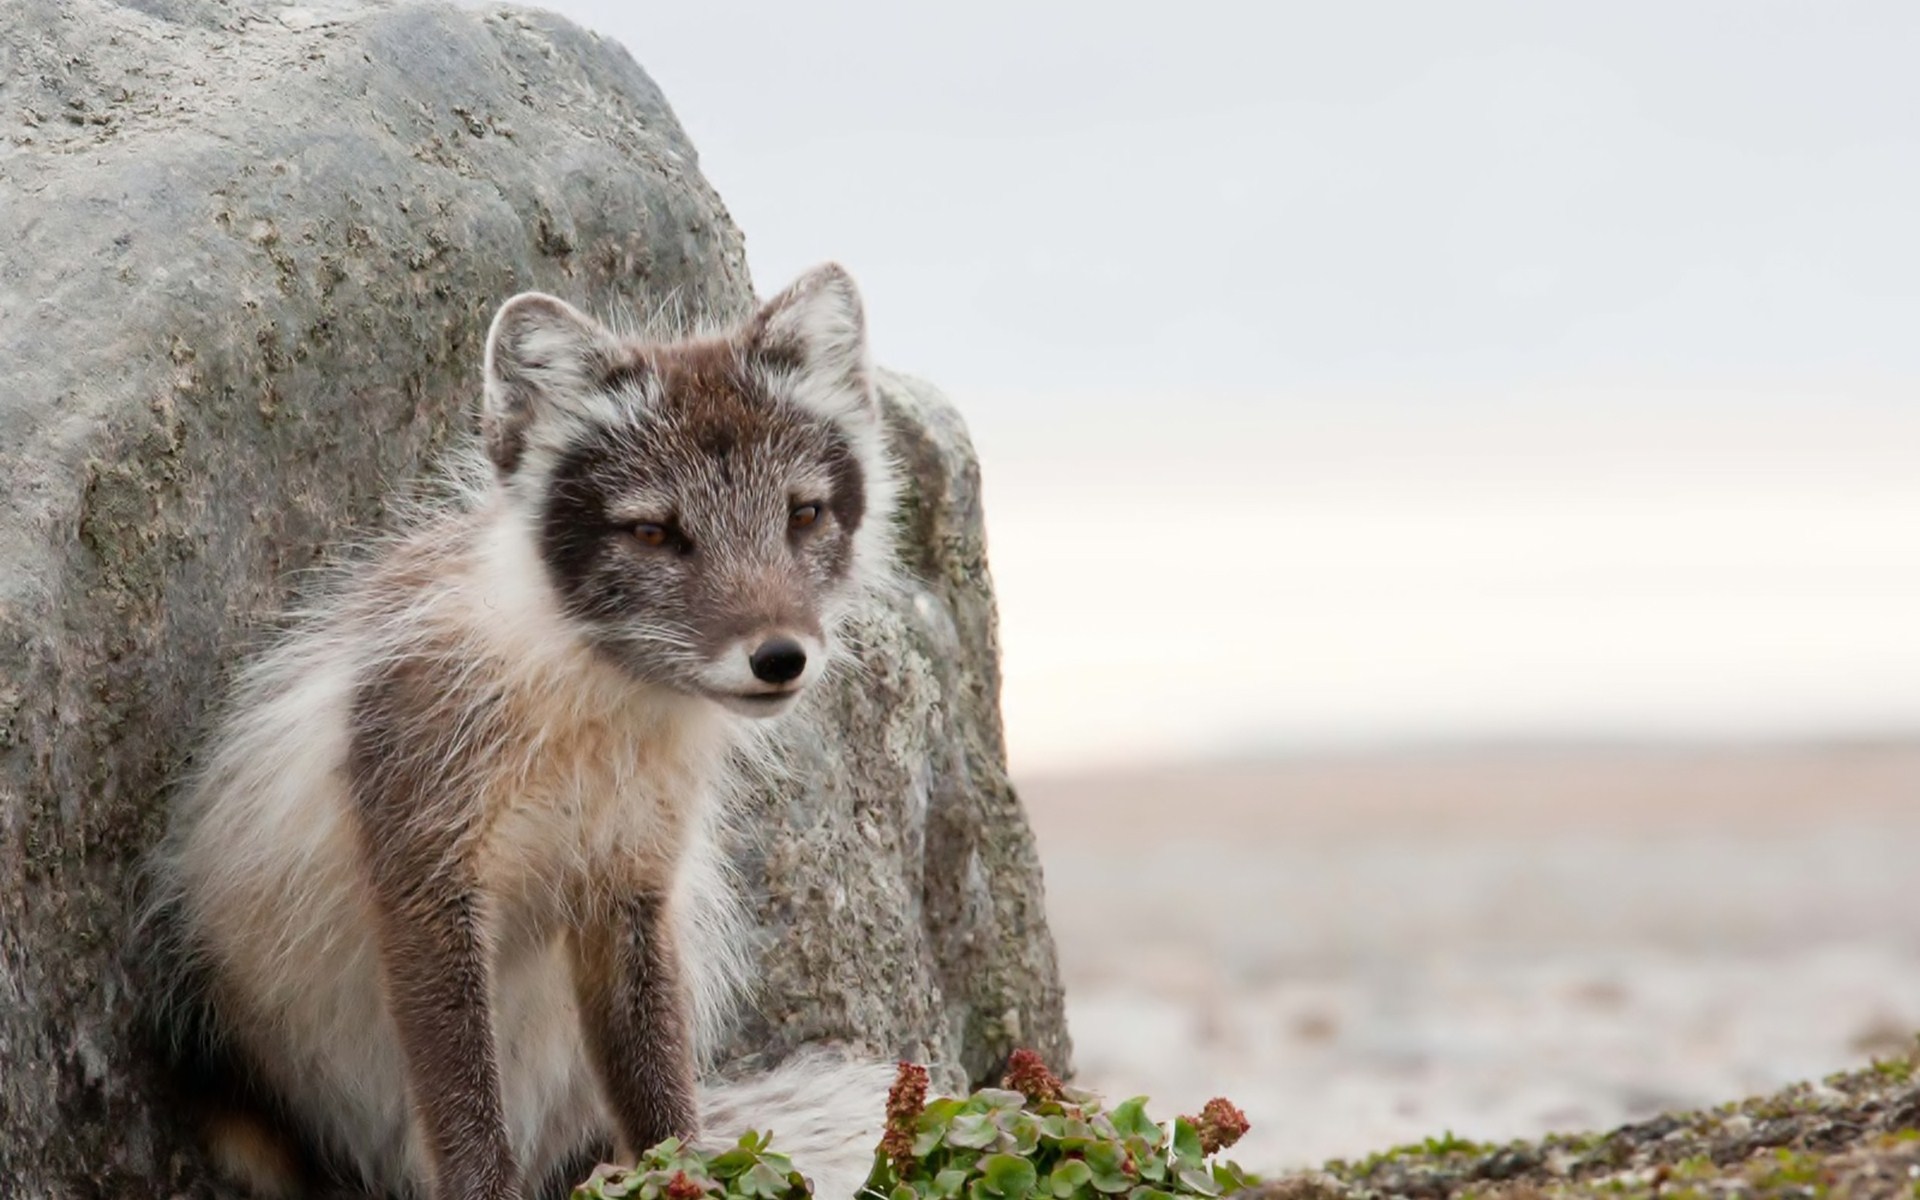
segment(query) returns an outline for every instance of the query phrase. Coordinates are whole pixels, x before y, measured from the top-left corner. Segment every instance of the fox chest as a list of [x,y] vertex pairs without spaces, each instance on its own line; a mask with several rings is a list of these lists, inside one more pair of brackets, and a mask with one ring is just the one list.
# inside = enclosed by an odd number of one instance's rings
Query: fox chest
[[508,939],[544,939],[589,906],[598,892],[668,891],[704,816],[712,784],[698,754],[671,730],[637,730],[616,721],[580,721],[504,746],[482,796],[475,868],[482,889],[491,900]]

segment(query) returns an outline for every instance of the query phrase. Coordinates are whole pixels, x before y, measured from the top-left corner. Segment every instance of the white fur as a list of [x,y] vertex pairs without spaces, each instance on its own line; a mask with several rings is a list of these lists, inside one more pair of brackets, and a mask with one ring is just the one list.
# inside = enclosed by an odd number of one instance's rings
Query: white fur
[[[234,996],[220,998],[240,1009],[233,1032],[309,1125],[374,1184],[393,1188],[426,1178],[427,1165],[410,1121],[396,1033],[384,1003],[371,910],[342,763],[354,677],[385,655],[406,652],[403,632],[358,624],[350,614],[299,632],[257,665],[242,684],[226,736],[176,814],[163,865],[199,947]],[[681,828],[676,845],[656,849],[676,861],[675,898],[703,1043],[712,1042],[738,985],[738,916],[717,847],[727,721],[708,704],[641,686],[592,661],[568,638],[513,523],[497,513],[472,561],[446,563],[447,573],[403,618],[405,623],[457,622],[484,631],[518,676],[506,683],[551,708],[543,737],[591,736],[615,757],[548,781],[543,798],[506,814],[488,851],[489,892],[502,899],[487,929],[494,948],[496,1034],[502,1090],[516,1158],[537,1173],[607,1121],[581,1046],[569,975],[557,935],[566,918],[560,895],[607,848],[644,845]],[[593,712],[622,712],[632,737],[609,742],[589,728]]]
[[895,1072],[887,1064],[838,1058],[818,1051],[802,1054],[767,1073],[744,1080],[710,1085],[702,1093],[703,1145],[716,1148],[730,1143],[749,1130],[766,1130],[769,1113],[786,1114],[785,1123],[773,1126],[773,1148],[791,1157],[799,1170],[813,1181],[815,1194],[825,1200],[852,1200],[869,1173],[885,1122],[885,1100]]
[[[807,636],[798,630],[768,630],[766,636],[737,637],[725,645],[701,673],[701,682],[714,697],[746,697],[750,695],[780,695],[784,697],[796,697],[820,680],[828,667],[828,645],[818,637]],[[753,653],[766,637],[791,637],[806,656],[806,669],[790,684],[763,684],[753,672]],[[746,714],[757,714],[755,708],[745,708]]]
[[[633,855],[666,871],[696,1011],[697,1046],[704,1057],[717,1044],[740,986],[747,937],[721,846],[742,756],[767,743],[717,704],[641,682],[596,657],[563,618],[539,560],[526,510],[496,478],[469,470],[447,498],[425,502],[419,524],[358,575],[410,554],[426,580],[399,590],[349,579],[243,673],[218,736],[177,805],[155,864],[156,906],[179,918],[183,943],[212,977],[226,1027],[308,1126],[375,1188],[421,1193],[429,1168],[408,1108],[397,1035],[382,987],[373,914],[344,766],[355,683],[378,666],[449,643],[460,648],[439,663],[460,679],[487,670],[490,693],[507,697],[524,719],[509,778],[449,780],[498,796],[476,856],[482,876],[501,1087],[513,1150],[530,1179],[612,1125],[583,1049],[563,946],[569,890],[605,854]],[[809,1056],[759,1079],[709,1087],[702,1096],[709,1137],[727,1141],[748,1127],[766,1129],[827,1197],[850,1196],[868,1170],[883,1114],[888,1067]],[[870,516],[855,539],[858,585],[873,590],[886,582],[894,480],[884,451],[856,299],[831,279],[789,316],[800,336],[829,349],[822,368],[780,381],[792,401],[833,416],[853,441],[866,472]],[[577,393],[597,326],[550,296],[510,301],[579,320],[576,339],[535,327],[531,347],[542,388]],[[530,482],[565,443],[572,422],[606,417],[604,399],[554,410],[529,426]],[[831,645],[809,645],[808,683],[826,666]],[[460,721],[447,747],[450,767],[474,727]]]
[[763,313],[766,340],[773,343],[787,342],[805,349],[804,366],[790,379],[789,399],[803,407],[836,422],[868,421],[876,415],[871,394],[872,369],[862,306],[849,276],[838,265],[830,264],[811,270],[765,306]]
[[530,406],[519,475],[525,486],[538,487],[552,463],[586,424],[619,419],[621,398],[592,387],[596,366],[614,346],[614,338],[603,326],[564,301],[542,292],[518,293],[499,308],[489,328],[484,355],[484,405],[488,420],[505,419],[517,400]]

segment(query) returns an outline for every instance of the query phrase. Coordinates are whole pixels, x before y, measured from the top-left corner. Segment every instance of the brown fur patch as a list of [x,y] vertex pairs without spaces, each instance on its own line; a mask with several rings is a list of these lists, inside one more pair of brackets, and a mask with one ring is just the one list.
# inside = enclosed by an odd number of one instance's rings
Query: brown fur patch
[[390,1012],[397,1026],[410,1084],[410,1098],[434,1172],[436,1196],[479,1200],[511,1200],[520,1191],[505,1124],[488,1002],[491,991],[481,897],[461,850],[477,813],[471,764],[459,761],[458,748],[486,744],[489,706],[484,698],[446,691],[426,660],[404,657],[363,682],[355,703],[348,760],[379,924],[379,941]]
[[576,986],[589,1053],[618,1125],[623,1147],[644,1150],[671,1136],[689,1140],[699,1133],[694,1087],[695,1073],[688,1006],[665,902],[654,894],[609,896],[575,932]]
[[305,1193],[305,1174],[298,1151],[265,1121],[254,1115],[229,1108],[208,1115],[203,1126],[207,1152],[218,1173],[264,1200],[293,1200]]

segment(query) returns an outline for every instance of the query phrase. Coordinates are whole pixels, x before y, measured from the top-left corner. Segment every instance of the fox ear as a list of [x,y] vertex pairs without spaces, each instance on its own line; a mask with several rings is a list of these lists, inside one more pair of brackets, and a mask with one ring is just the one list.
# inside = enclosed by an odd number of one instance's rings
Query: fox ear
[[792,401],[835,422],[871,422],[877,419],[864,312],[855,283],[843,267],[830,263],[811,269],[760,308],[747,327],[749,347],[767,366],[784,374],[790,382]]
[[535,291],[512,296],[497,312],[489,330],[485,354],[485,387],[482,428],[487,453],[503,476],[512,474],[521,462],[535,428],[556,417],[580,416],[610,362],[611,336],[597,322],[560,299]]

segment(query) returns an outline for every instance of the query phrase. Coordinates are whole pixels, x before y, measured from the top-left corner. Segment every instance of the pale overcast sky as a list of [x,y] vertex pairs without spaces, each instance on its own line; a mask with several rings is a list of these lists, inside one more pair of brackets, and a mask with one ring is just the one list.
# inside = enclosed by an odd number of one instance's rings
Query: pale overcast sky
[[1920,371],[1920,236],[1920,7],[1909,3],[1348,3],[1098,3],[557,4],[624,42],[664,87],[746,234],[764,286],[823,256],[848,260],[871,291],[885,355],[960,388],[1005,383],[1272,391],[1328,383],[1459,384],[1657,370],[1697,375]]
[[1315,3],[637,4],[566,0],[551,6],[624,43],[664,88],[740,226],[762,291],[822,258],[846,262],[866,289],[881,361],[939,382],[966,411],[987,462],[991,538],[1006,622],[1008,726],[1018,769],[1068,769],[1104,760],[1439,739],[1823,735],[1914,730],[1920,723],[1920,136],[1920,4],[1885,2]]

